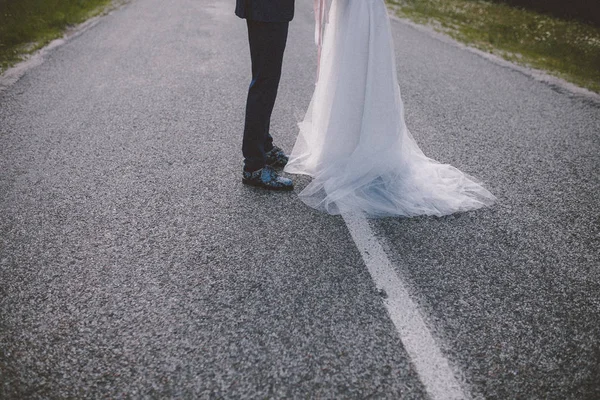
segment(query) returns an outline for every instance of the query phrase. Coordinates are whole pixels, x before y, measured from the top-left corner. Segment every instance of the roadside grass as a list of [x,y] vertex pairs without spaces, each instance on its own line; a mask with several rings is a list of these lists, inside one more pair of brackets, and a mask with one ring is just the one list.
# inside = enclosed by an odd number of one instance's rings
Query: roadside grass
[[66,28],[82,22],[89,18],[102,13],[112,0],[0,0],[0,73],[21,60],[27,55],[39,49],[55,39],[62,36]]
[[487,51],[519,64],[547,71],[552,74],[595,92],[600,93],[600,28],[572,20],[566,20],[506,5],[483,0],[386,0],[390,7],[398,16],[407,18],[421,24],[427,24],[457,40],[482,50]]

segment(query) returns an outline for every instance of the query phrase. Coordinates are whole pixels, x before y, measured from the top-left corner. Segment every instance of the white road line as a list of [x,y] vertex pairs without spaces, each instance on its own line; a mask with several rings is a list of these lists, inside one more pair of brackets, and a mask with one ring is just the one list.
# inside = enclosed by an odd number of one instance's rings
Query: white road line
[[401,340],[415,367],[420,379],[429,395],[434,400],[468,399],[468,395],[463,389],[454,375],[447,360],[442,354],[428,328],[417,306],[410,297],[405,285],[396,273],[379,242],[372,232],[368,222],[362,215],[342,215],[354,241],[378,289],[385,291],[386,295],[385,304],[389,314],[400,336]]

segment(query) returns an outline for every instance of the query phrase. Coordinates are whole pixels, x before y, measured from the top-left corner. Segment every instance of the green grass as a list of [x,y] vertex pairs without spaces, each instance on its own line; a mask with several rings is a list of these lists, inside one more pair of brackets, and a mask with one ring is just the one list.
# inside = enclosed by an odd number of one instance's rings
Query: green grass
[[79,23],[102,12],[112,0],[0,0],[0,72],[21,60],[26,55],[42,47],[54,39],[62,36],[66,28]]
[[401,17],[408,18],[418,23],[428,24],[460,41],[483,50],[493,53],[520,64],[547,71],[554,75],[591,90],[600,93],[600,28],[575,21],[565,20],[502,4],[481,0],[386,0],[392,9]]

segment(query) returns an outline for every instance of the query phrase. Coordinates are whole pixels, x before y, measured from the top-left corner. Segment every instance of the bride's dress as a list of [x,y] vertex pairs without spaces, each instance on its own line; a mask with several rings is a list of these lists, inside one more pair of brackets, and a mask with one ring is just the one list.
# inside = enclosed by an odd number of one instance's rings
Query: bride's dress
[[331,214],[362,212],[371,217],[431,215],[439,216],[479,208],[494,203],[495,197],[474,179],[449,165],[440,163],[425,156],[418,146],[405,125],[403,105],[398,84],[390,25],[384,0],[333,0],[324,36],[319,79],[304,121],[299,124],[300,132],[285,172],[310,175],[314,180],[300,193],[300,198],[309,206]]

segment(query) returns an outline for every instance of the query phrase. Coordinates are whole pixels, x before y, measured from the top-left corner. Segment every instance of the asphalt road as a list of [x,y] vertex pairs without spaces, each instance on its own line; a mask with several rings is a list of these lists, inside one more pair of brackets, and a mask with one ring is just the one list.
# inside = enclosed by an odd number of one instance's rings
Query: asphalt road
[[[245,24],[233,15],[233,2],[206,0],[135,0],[45,56],[46,60],[0,94],[0,398],[427,398],[425,390],[342,218],[319,214],[300,203],[296,193],[267,193],[241,185],[241,137],[245,97],[250,74]],[[599,399],[600,391],[600,103],[538,81],[399,22],[393,22],[399,76],[409,127],[426,154],[479,177],[499,199],[493,208],[443,218],[383,219],[369,222],[398,275],[405,281],[443,352],[473,399]],[[300,1],[290,31],[281,86],[272,124],[276,143],[290,151],[314,87],[315,62],[310,1]],[[308,179],[295,178],[300,190]]]

